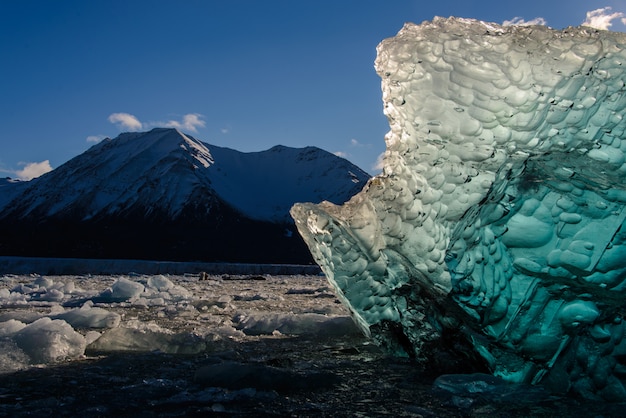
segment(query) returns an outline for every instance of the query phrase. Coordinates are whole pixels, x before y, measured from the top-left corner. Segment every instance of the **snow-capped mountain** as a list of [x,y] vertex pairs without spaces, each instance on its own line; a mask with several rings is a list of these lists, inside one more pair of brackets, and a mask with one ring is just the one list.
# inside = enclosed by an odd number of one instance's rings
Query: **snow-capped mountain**
[[26,187],[28,183],[24,181],[18,180],[7,177],[5,178],[0,178],[0,214],[1,212],[1,208],[5,206],[8,203],[16,196]]
[[[183,258],[246,261],[254,250],[252,244],[294,252],[287,243],[277,244],[276,236],[295,240],[288,210],[297,201],[319,202],[325,199],[340,204],[362,189],[369,175],[346,160],[315,147],[295,148],[276,146],[266,151],[245,153],[204,143],[175,129],[157,128],[145,133],[125,133],[114,139],[106,139],[51,172],[28,182],[14,182],[7,179],[0,183],[0,254],[179,259]],[[258,248],[259,254],[271,252],[268,248]],[[270,262],[278,262],[282,258],[277,255]],[[159,253],[152,256],[150,249]]]
[[369,177],[367,173],[345,160],[316,147],[296,148],[277,146],[263,152],[242,153],[231,149],[208,145],[209,150],[214,159],[214,163],[209,169],[212,187],[224,200],[253,219],[276,221],[292,221],[288,211],[295,202],[307,202],[327,200],[336,203],[343,203],[362,188]]
[[[209,182],[205,171],[196,168],[207,168],[212,161],[208,151],[201,143],[174,130],[159,129],[144,133],[124,133],[114,140],[106,139],[53,171],[31,181],[27,188],[0,208],[0,218],[37,219],[53,217],[83,220],[116,214],[124,217],[138,209],[148,219],[156,210],[175,218],[185,206],[193,202],[212,200],[214,193],[207,186]],[[200,195],[193,196],[194,191]]]

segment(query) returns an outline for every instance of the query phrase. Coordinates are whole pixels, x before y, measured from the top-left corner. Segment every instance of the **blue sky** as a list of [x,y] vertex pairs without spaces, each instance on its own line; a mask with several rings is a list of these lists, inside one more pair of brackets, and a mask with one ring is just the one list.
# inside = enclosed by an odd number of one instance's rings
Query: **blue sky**
[[376,46],[382,39],[394,36],[406,21],[420,23],[436,16],[459,16],[499,23],[519,18],[527,22],[537,19],[554,28],[579,25],[587,19],[587,12],[603,8],[596,16],[598,24],[612,23],[611,30],[625,31],[626,0],[528,0],[516,2],[483,0],[321,0],[309,1],[287,0],[94,0],[86,1],[0,0],[0,176],[30,178],[66,162],[106,136],[113,138],[125,130],[148,130],[157,126],[174,126],[205,142],[247,152],[263,150],[278,144],[296,147],[313,145],[344,156],[373,175],[378,156],[384,151],[384,136],[389,127],[382,111],[380,81],[373,68]]

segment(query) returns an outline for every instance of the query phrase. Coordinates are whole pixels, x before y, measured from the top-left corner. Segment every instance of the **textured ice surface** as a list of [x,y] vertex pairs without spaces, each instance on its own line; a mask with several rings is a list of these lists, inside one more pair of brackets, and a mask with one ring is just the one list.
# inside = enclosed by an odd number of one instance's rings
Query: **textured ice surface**
[[492,373],[510,381],[546,384],[552,391],[573,391],[591,397],[626,400],[622,381],[626,348],[622,315],[626,285],[626,255],[624,223],[626,196],[626,110],[626,35],[583,27],[555,31],[543,26],[505,27],[473,20],[436,18],[420,25],[406,24],[396,36],[380,43],[375,67],[382,80],[384,111],[390,123],[383,173],[369,181],[364,190],[342,206],[330,204],[297,204],[291,212],[313,255],[363,331],[395,353],[408,355],[425,363],[454,358],[484,363]]

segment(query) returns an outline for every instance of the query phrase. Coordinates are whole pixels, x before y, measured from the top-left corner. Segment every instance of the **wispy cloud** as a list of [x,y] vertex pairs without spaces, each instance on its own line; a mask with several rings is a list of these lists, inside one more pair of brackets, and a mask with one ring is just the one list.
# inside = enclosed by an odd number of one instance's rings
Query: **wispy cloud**
[[349,142],[345,147],[348,151],[336,151],[332,153],[339,157],[347,159],[353,159],[364,156],[372,148],[372,144],[368,143],[363,143],[358,140],[352,137]]
[[[116,124],[121,130],[136,131],[149,128],[162,127],[174,128],[187,131],[197,132],[199,128],[205,127],[206,123],[203,119],[203,115],[196,113],[192,113],[183,115],[181,120],[153,121],[145,122],[141,122],[138,118],[131,114],[127,113],[113,113],[108,118],[109,122]],[[97,140],[98,136],[87,137],[93,140]]]
[[112,113],[108,118],[109,122],[117,125],[121,129],[132,131],[137,131],[142,129],[143,125],[135,116],[128,113]]
[[[188,114],[183,116],[182,121],[178,121],[172,120],[166,122],[162,124],[162,126],[185,130],[195,132],[197,132],[197,129],[205,127],[205,121],[201,119],[203,116],[196,113]],[[156,122],[157,125],[162,123]]]
[[[614,21],[618,19],[620,20],[622,24],[626,25],[626,14],[622,12],[612,12],[612,7],[606,6],[608,7],[601,8],[586,12],[586,18],[582,24],[584,26],[592,27],[597,29],[608,30],[612,26]],[[515,25],[519,26],[542,25],[547,25],[547,21],[542,17],[537,17],[531,20],[527,21],[521,17],[515,17],[510,20],[506,20],[501,24],[504,26],[511,26]]]
[[96,143],[101,141],[107,137],[104,135],[91,135],[86,138],[86,141],[92,143]]
[[369,143],[363,143],[358,140],[354,138],[353,137],[350,141],[350,146],[353,148],[371,148],[373,144]]
[[582,25],[592,27],[597,29],[608,30],[612,25],[613,20],[620,19],[622,23],[626,25],[626,15],[621,12],[612,12],[612,7],[606,7],[586,12],[586,18]]
[[34,178],[38,177],[53,170],[48,159],[41,162],[21,163],[19,164],[24,165],[23,169],[15,171],[14,173],[19,179],[24,180],[30,180]]
[[537,17],[531,20],[527,21],[520,17],[515,17],[510,20],[505,20],[502,25],[505,26],[522,26],[543,25],[543,26],[547,25],[547,21],[542,17]]
[[378,155],[376,162],[372,168],[373,170],[378,171],[382,171],[384,167],[384,158],[385,154],[384,152]]

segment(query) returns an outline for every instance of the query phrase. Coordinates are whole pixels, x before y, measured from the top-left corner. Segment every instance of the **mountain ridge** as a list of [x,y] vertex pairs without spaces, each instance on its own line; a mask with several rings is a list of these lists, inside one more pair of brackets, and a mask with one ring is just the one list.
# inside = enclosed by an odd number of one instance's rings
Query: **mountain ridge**
[[148,132],[123,134],[113,139],[105,139],[51,172],[23,184],[6,180],[0,184],[0,254],[108,258],[184,259],[214,261],[290,262],[310,260],[310,255],[296,232],[287,210],[297,201],[331,201],[341,204],[362,188],[369,177],[365,172],[347,161],[316,147],[296,148],[276,146],[264,151],[245,153],[204,143],[175,129],[156,128]]

